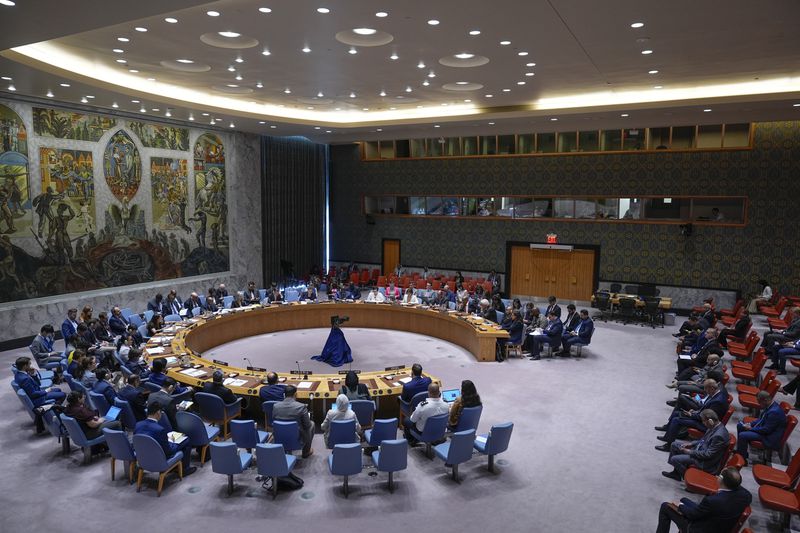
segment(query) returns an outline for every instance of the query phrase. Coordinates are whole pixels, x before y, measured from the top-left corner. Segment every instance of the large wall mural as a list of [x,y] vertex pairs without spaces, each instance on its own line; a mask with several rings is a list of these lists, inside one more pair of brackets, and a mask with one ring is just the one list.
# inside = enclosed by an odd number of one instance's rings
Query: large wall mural
[[[0,104],[0,290],[0,302],[6,302],[229,270],[225,149],[219,136],[198,131],[45,108],[27,108],[35,134],[28,138],[25,123],[15,111]],[[28,149],[39,155],[38,165],[28,169]],[[189,159],[194,161],[194,180],[189,180]],[[53,148],[53,138],[66,139]],[[198,140],[190,153],[190,137]],[[174,152],[173,157],[164,156],[164,149]],[[25,104],[17,104],[16,109],[26,110]]]

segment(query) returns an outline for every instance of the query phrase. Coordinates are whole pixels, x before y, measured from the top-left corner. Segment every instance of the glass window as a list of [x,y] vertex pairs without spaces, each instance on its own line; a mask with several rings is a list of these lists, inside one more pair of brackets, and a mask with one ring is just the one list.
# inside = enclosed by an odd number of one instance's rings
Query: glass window
[[750,124],[744,123],[746,124],[725,124],[724,129],[723,147],[748,147],[750,144]]
[[497,154],[497,140],[496,136],[480,136],[481,152],[482,155],[493,155]]
[[744,199],[736,198],[697,198],[692,200],[692,219],[699,221],[704,221],[724,223],[736,223],[741,224],[744,220],[744,208],[745,204]]
[[597,218],[600,219],[618,219],[620,215],[619,206],[619,199],[615,198],[605,198],[596,200]]
[[381,140],[380,143],[380,157],[383,159],[395,159],[395,152],[394,141],[390,140]]
[[548,218],[553,216],[552,203],[552,199],[548,198],[534,198],[533,203],[534,203],[533,216],[536,218]]
[[553,200],[554,212],[554,218],[574,218],[574,199],[557,198]]
[[532,198],[528,197],[516,197],[514,200],[514,218],[529,218],[533,217],[534,211],[534,203]]
[[694,148],[695,126],[684,126],[680,127],[672,127],[672,138],[671,149],[689,149]]
[[380,214],[395,214],[395,196],[385,196],[377,198],[378,206],[377,205]]
[[460,213],[459,199],[456,197],[443,197],[442,200],[442,214],[448,216],[458,216]]
[[577,132],[562,132],[557,134],[558,152],[573,152],[577,150]]
[[513,217],[514,213],[515,201],[515,197],[501,197],[499,200],[499,204],[496,212],[496,216],[507,217]]
[[426,205],[426,201],[425,197],[409,197],[409,208],[410,214],[415,215],[427,215]]
[[463,155],[468,156],[478,155],[478,146],[477,137],[466,137],[462,139],[463,143]]
[[644,218],[651,219],[658,219],[679,220],[688,218],[689,212],[689,203],[685,199],[675,198],[650,198],[645,200],[644,205]]
[[598,218],[598,215],[596,207],[596,201],[593,199],[575,199],[575,218],[582,219],[591,219]]
[[461,156],[461,139],[458,137],[445,138],[443,155],[450,156]]
[[410,141],[408,140],[395,140],[395,158],[407,158],[411,156]]
[[554,153],[556,150],[556,133],[538,133],[537,136],[537,153]]
[[517,136],[517,153],[523,154],[527,154],[534,153],[535,145],[535,138],[533,134],[521,134]]
[[670,127],[661,127],[659,128],[649,128],[649,134],[648,149],[653,150],[664,150],[669,149],[670,143]]
[[579,134],[579,150],[585,152],[590,152],[599,151],[599,131],[580,131]]
[[601,134],[600,151],[617,151],[621,149],[622,136],[621,135],[621,130],[602,130]]
[[477,198],[473,197],[462,197],[461,208],[462,216],[476,216],[477,212]]
[[477,205],[477,216],[495,216],[495,198],[478,198]]
[[370,141],[363,143],[364,149],[364,159],[378,159],[379,155],[378,141]]
[[642,219],[642,203],[640,199],[636,198],[619,198],[619,206],[618,213],[622,213],[622,219]]
[[405,196],[397,196],[396,199],[396,213],[405,215],[410,214],[409,207],[409,197]]
[[441,197],[427,197],[427,215],[443,215],[443,205]]
[[425,139],[413,139],[411,142],[411,157],[417,158],[421,157],[425,157],[426,153],[425,148]]
[[515,135],[502,135],[498,137],[498,148],[497,152],[504,155],[515,154],[516,143],[515,142]]
[[626,129],[622,131],[622,136],[623,150],[641,150],[645,149],[645,129],[634,128],[632,129]]
[[364,199],[364,210],[365,214],[374,214],[379,212],[378,204],[379,205],[377,198],[375,197],[366,196]]
[[696,148],[722,148],[722,125],[700,125],[698,129],[696,144]]

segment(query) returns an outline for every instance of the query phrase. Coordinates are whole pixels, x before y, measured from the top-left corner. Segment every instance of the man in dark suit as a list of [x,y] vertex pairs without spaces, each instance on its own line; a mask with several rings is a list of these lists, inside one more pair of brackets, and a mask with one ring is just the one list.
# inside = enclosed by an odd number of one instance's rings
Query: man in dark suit
[[782,331],[769,333],[765,334],[761,344],[762,347],[768,347],[772,346],[776,343],[781,344],[790,341],[794,341],[800,339],[800,307],[794,307],[791,311],[793,319],[789,327]]
[[92,388],[92,392],[103,395],[110,407],[114,405],[114,400],[117,396],[117,393],[112,385],[107,380],[109,376],[108,370],[104,368],[100,368],[96,372],[97,381]]
[[720,387],[717,381],[709,378],[704,381],[703,387],[707,397],[698,403],[697,409],[685,409],[682,404],[674,409],[667,424],[654,429],[658,431],[666,431],[665,435],[657,438],[667,444],[654,447],[661,451],[670,451],[670,446],[684,429],[690,427],[701,430],[706,429],[700,413],[708,409],[714,411],[718,419],[722,419],[728,408],[728,393],[724,387]]
[[403,385],[402,392],[400,398],[403,402],[409,403],[415,395],[421,392],[427,392],[428,388],[432,381],[430,377],[422,376],[422,367],[419,363],[412,364],[412,379]]
[[220,370],[215,370],[212,376],[212,382],[204,384],[202,392],[216,395],[222,399],[225,404],[230,404],[236,402],[236,395],[228,388],[223,385],[224,373]]
[[569,304],[567,307],[568,313],[566,317],[563,321],[564,333],[565,335],[573,331],[581,321],[581,317],[576,311],[576,306],[573,304]]
[[99,313],[93,329],[93,334],[98,341],[105,342],[114,342],[114,335],[110,332],[108,317],[107,313],[103,311]]
[[176,385],[176,381],[170,377],[166,377],[159,391],[152,392],[148,395],[147,402],[148,407],[154,403],[159,404],[160,408],[168,418],[170,424],[173,428],[177,428],[177,416],[178,406],[174,396]]
[[128,324],[128,320],[122,316],[120,308],[115,306],[112,310],[112,315],[109,320],[109,327],[113,335],[119,336],[125,334],[127,330]]
[[723,328],[719,333],[717,339],[719,343],[723,348],[727,349],[727,337],[732,336],[744,340],[751,323],[750,313],[745,309],[739,318],[735,322],[732,328]]
[[167,298],[163,305],[163,313],[165,316],[174,314],[176,315],[180,314],[180,311],[183,307],[183,302],[177,295],[174,289],[168,293]]
[[695,367],[699,368],[705,366],[709,355],[714,354],[723,357],[724,353],[717,340],[718,330],[715,328],[707,328],[704,333],[704,342],[700,348],[688,354],[690,356],[688,359],[679,357],[676,361],[677,367],[677,375],[679,375],[688,368]]
[[750,442],[757,440],[761,441],[766,448],[775,450],[779,448],[787,423],[786,415],[778,403],[773,401],[768,392],[762,390],[757,393],[757,400],[762,413],[756,421],[746,425],[740,421],[737,425],[737,451],[746,461],[748,458],[748,450]]
[[77,332],[77,315],[78,311],[77,308],[72,308],[67,311],[67,316],[63,322],[61,326],[61,333],[64,340],[66,346],[69,338]]
[[706,302],[704,305],[704,310],[700,317],[699,323],[707,328],[713,326],[716,322],[716,318],[711,304]]
[[260,304],[260,297],[255,282],[252,281],[248,283],[248,287],[243,293],[243,300],[245,304],[249,305],[256,304]]
[[15,366],[17,370],[14,379],[19,386],[27,395],[35,407],[39,407],[45,404],[49,400],[53,400],[57,403],[61,403],[66,397],[65,393],[57,387],[53,387],[46,389],[41,389],[41,381],[37,372],[31,365],[31,358],[23,356],[16,359]]
[[685,443],[672,442],[668,462],[675,468],[670,472],[664,471],[661,475],[681,482],[687,469],[692,466],[710,473],[716,472],[729,445],[730,437],[725,425],[723,425],[715,412],[709,409],[704,409],[700,416],[706,431],[703,437],[696,441]]
[[267,385],[260,388],[259,396],[262,403],[266,401],[281,401],[284,399],[285,385],[279,383],[279,376],[274,372],[269,372],[267,375]]
[[594,324],[592,320],[589,316],[588,310],[582,309],[578,315],[580,320],[570,331],[565,331],[562,335],[562,341],[563,347],[561,351],[553,353],[555,355],[570,355],[571,347],[575,345],[584,345],[589,344],[594,328]]
[[194,309],[198,308],[201,310],[206,310],[196,292],[192,292],[189,299],[184,302],[184,308],[187,310],[188,314],[187,316],[191,316]]
[[132,374],[126,380],[126,385],[119,390],[118,395],[122,400],[127,401],[131,407],[137,422],[146,419],[146,411],[147,397],[150,391],[141,387],[141,379],[137,374]]
[[704,497],[699,504],[687,498],[682,498],[680,503],[670,502],[662,503],[659,514],[657,533],[669,533],[672,521],[676,524],[681,532],[690,531],[694,533],[712,533],[732,531],[742,513],[751,502],[752,496],[749,491],[741,487],[741,475],[736,468],[730,467],[725,469],[720,473],[721,483],[719,492]]
[[548,306],[545,312],[546,316],[553,312],[557,315],[555,316],[560,319],[561,314],[561,310],[560,306],[558,306],[556,297],[551,295],[548,299]]
[[151,402],[147,408],[147,419],[137,422],[134,431],[134,435],[146,435],[152,437],[162,448],[167,458],[170,458],[179,452],[182,452],[183,476],[189,475],[195,472],[197,468],[190,465],[191,449],[188,438],[179,444],[169,441],[167,430],[159,422],[162,415],[162,410],[161,405],[157,402]]
[[[489,300],[484,298],[485,299],[480,300],[480,306],[479,315],[486,320],[496,323],[498,323],[497,310],[493,307],[491,307]],[[436,300],[433,301],[434,305],[438,303]]]
[[163,314],[164,309],[163,306],[163,296],[161,293],[157,293],[153,299],[149,301],[147,305],[147,309],[155,313]]
[[550,311],[548,314],[548,325],[543,329],[542,334],[529,335],[531,348],[530,354],[530,360],[539,360],[542,344],[549,344],[554,351],[558,349],[561,343],[563,330],[563,324],[560,319],[560,311]]
[[273,420],[297,421],[300,431],[300,436],[303,443],[302,457],[307,458],[313,454],[312,444],[314,433],[314,425],[310,419],[307,406],[295,400],[296,387],[292,385],[287,385],[284,391],[284,399],[273,406]]

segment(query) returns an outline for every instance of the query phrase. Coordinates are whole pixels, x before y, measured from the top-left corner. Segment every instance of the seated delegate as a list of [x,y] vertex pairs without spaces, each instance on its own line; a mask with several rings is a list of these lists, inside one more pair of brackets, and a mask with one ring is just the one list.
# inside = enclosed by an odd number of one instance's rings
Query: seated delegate
[[404,436],[411,446],[415,446],[418,442],[409,431],[412,429],[419,433],[423,432],[427,421],[430,417],[442,414],[449,414],[449,405],[440,398],[440,389],[438,385],[431,383],[427,388],[428,397],[417,405],[410,417],[404,420]]
[[154,439],[161,447],[167,459],[179,452],[183,453],[182,460],[183,475],[186,476],[196,472],[196,467],[192,467],[190,463],[191,455],[190,441],[187,439],[180,443],[170,442],[167,430],[159,421],[162,415],[162,406],[157,402],[151,402],[147,408],[147,419],[137,422],[134,431],[134,435],[145,435]]
[[297,388],[292,385],[287,385],[284,390],[284,399],[273,406],[273,419],[277,420],[294,421],[298,423],[301,439],[303,444],[302,455],[303,459],[309,457],[313,454],[312,444],[314,433],[314,425],[310,418],[307,406],[295,400]]
[[332,421],[340,421],[355,420],[355,427],[356,433],[354,442],[361,441],[358,435],[361,431],[361,427],[354,412],[350,407],[350,401],[345,394],[338,395],[335,403],[327,413],[325,418],[321,425],[324,436],[324,440],[327,447],[330,433],[331,425]]
[[45,389],[41,389],[41,381],[37,371],[32,367],[30,358],[24,356],[16,359],[15,364],[17,371],[14,380],[27,395],[35,407],[39,407],[45,404],[49,400],[53,400],[57,403],[61,403],[67,395],[57,387],[52,387]]
[[737,451],[746,461],[748,457],[748,449],[751,442],[755,440],[761,441],[767,449],[775,450],[779,448],[787,423],[787,417],[780,405],[772,399],[768,392],[762,390],[757,393],[757,401],[762,414],[755,421],[746,424],[740,421],[737,425]]
[[267,375],[267,384],[259,389],[259,397],[261,402],[270,401],[281,401],[284,399],[285,385],[279,383],[279,377],[277,373],[273,372],[269,372]]
[[478,407],[482,405],[481,399],[472,380],[463,380],[461,384],[461,394],[450,404],[448,424],[449,429],[454,430],[458,425],[464,408]]
[[589,314],[588,310],[582,309],[578,315],[579,320],[571,330],[565,331],[562,335],[562,341],[563,349],[553,354],[566,356],[570,355],[571,346],[577,346],[589,344],[594,328],[594,323]]
[[663,471],[662,476],[681,481],[687,469],[691,466],[695,467],[706,472],[712,473],[717,471],[728,447],[730,438],[728,431],[715,412],[709,409],[701,411],[700,417],[705,428],[705,432],[702,438],[696,441],[685,443],[672,442],[668,463],[673,466],[673,471]]

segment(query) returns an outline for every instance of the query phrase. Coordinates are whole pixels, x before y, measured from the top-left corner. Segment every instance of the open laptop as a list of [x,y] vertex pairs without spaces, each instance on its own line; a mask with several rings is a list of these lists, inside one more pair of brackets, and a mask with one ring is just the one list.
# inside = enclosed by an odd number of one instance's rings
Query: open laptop
[[442,391],[442,399],[446,402],[450,403],[456,400],[460,395],[460,389],[450,389]]
[[105,420],[117,420],[121,412],[121,408],[112,405],[104,416]]

